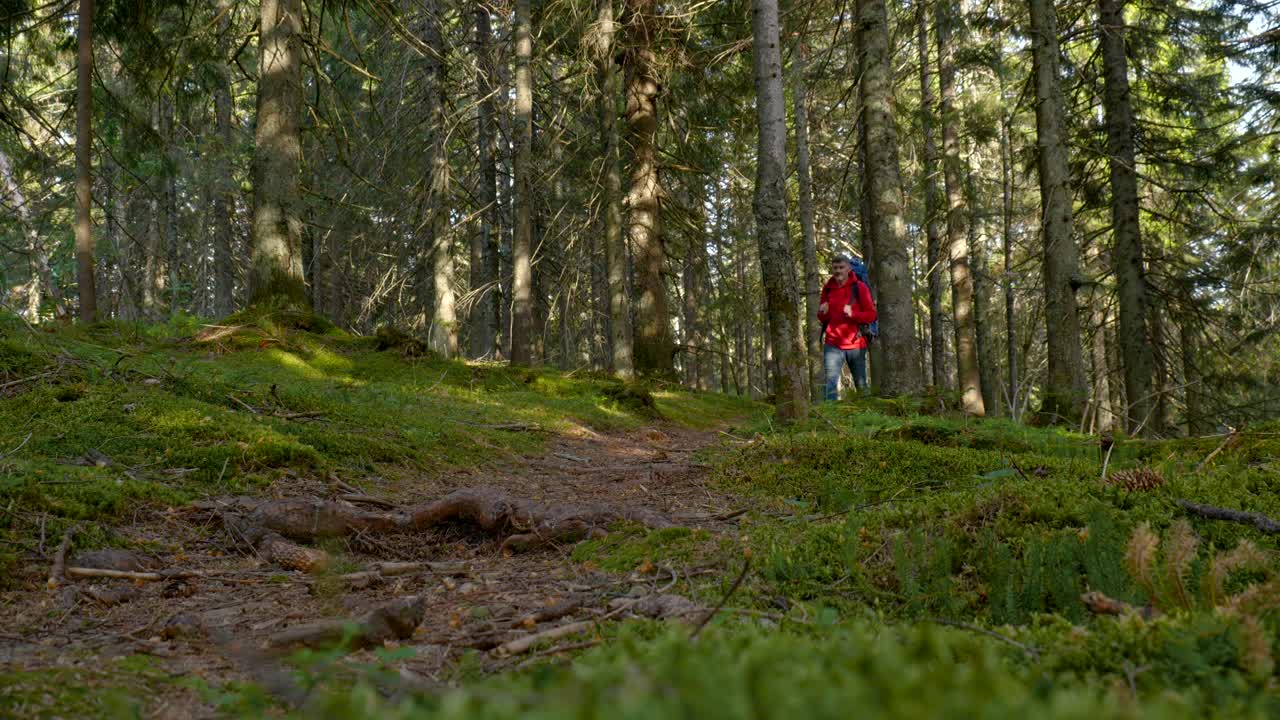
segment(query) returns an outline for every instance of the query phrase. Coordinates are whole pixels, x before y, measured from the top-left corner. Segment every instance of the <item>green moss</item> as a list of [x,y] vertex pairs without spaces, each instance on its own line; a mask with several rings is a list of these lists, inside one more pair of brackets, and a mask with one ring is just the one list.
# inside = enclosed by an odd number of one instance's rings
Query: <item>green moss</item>
[[645,564],[684,564],[691,560],[700,546],[705,544],[712,538],[706,531],[677,527],[647,531],[642,528],[630,527],[609,534],[604,538],[581,542],[573,551],[572,560],[582,563],[591,563],[603,570],[614,572],[631,572]]
[[74,667],[59,667],[34,670],[0,670],[0,716],[31,718],[103,717],[141,717],[147,706],[145,698],[153,696],[158,689],[172,683],[168,674],[159,668],[154,658],[136,655],[112,660],[95,659],[92,663],[78,664]]

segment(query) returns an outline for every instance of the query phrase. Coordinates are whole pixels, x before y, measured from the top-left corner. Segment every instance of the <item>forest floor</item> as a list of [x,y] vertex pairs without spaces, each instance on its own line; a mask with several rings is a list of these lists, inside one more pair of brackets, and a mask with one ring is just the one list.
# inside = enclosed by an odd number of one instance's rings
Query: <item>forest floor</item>
[[864,399],[820,406],[805,422],[776,428],[758,402],[658,384],[624,384],[596,374],[433,360],[409,337],[352,338],[312,320],[241,316],[212,327],[181,319],[161,326],[108,325],[48,332],[0,321],[0,717],[736,718],[743,717],[845,717],[852,706],[883,718],[1263,718],[1280,716],[1280,562],[1280,423],[1241,429],[1210,437],[1153,441],[1118,437],[1108,450],[1095,435],[960,416],[942,399]]
[[[363,616],[395,598],[421,598],[423,622],[408,637],[389,639],[381,648],[405,646],[414,652],[387,664],[408,687],[442,687],[461,656],[471,650],[493,650],[503,643],[553,626],[604,614],[609,598],[652,595],[678,578],[673,573],[696,574],[710,570],[637,565],[631,572],[604,572],[592,561],[574,562],[572,545],[551,544],[535,553],[503,553],[501,539],[458,522],[427,533],[351,537],[329,543],[328,550],[339,559],[323,574],[288,573],[253,555],[233,552],[209,516],[180,508],[141,509],[116,531],[125,546],[143,548],[182,547],[178,553],[151,552],[134,555],[143,562],[135,570],[179,570],[178,576],[148,581],[104,578],[74,581],[56,590],[26,587],[0,592],[7,628],[0,650],[0,665],[25,672],[38,681],[26,689],[20,681],[0,691],[16,702],[10,709],[27,717],[110,706],[87,696],[83,707],[48,684],[79,685],[75,694],[118,691],[122,705],[146,697],[141,707],[148,717],[190,718],[215,714],[206,688],[259,682],[285,699],[299,700],[307,691],[279,672],[274,659],[257,651],[293,628]],[[381,489],[375,500],[405,507],[478,484],[557,508],[587,504],[652,509],[682,527],[717,533],[733,526],[731,497],[707,487],[707,465],[695,458],[718,440],[716,433],[659,422],[635,430],[601,433],[585,428],[552,438],[540,454]],[[352,495],[331,482],[288,474],[265,488],[262,497],[333,498]],[[421,563],[421,568],[358,588],[339,576],[381,563]],[[477,652],[478,669],[491,672],[514,666],[526,657]],[[57,539],[46,536],[38,547],[52,556]],[[367,650],[348,659],[367,663],[377,658]]]

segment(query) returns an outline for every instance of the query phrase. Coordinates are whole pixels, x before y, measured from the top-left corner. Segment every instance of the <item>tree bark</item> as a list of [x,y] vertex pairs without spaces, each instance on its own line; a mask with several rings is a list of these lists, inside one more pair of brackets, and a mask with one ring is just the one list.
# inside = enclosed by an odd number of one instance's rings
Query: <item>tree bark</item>
[[762,280],[774,374],[775,402],[778,418],[787,422],[807,415],[808,398],[804,382],[805,366],[801,333],[798,327],[797,282],[787,222],[786,187],[786,143],[785,102],[779,41],[778,0],[753,0],[753,52],[758,125],[757,172],[754,205]]
[[299,182],[301,153],[299,118],[301,103],[301,0],[260,0],[259,80],[253,175],[253,199],[252,252],[248,286],[250,303],[274,302],[309,308],[302,265],[302,222],[300,212]]
[[431,170],[427,199],[430,228],[430,244],[427,249],[431,260],[433,299],[430,338],[430,347],[446,359],[456,357],[459,351],[456,300],[452,284],[454,271],[453,242],[449,212],[450,169],[447,146],[445,107],[447,100],[445,57],[447,51],[443,40],[437,0],[429,0],[423,4],[424,22],[423,42],[433,51],[427,55],[425,71],[429,87],[428,112],[431,140],[429,163]]
[[1035,88],[1042,233],[1044,248],[1043,262],[1048,354],[1048,370],[1043,393],[1042,413],[1059,418],[1072,419],[1080,417],[1086,397],[1079,316],[1075,293],[1079,283],[1079,253],[1073,233],[1073,209],[1063,123],[1064,111],[1059,75],[1059,52],[1056,15],[1051,0],[1029,0]]
[[794,57],[793,94],[798,187],[799,191],[798,204],[803,245],[803,262],[805,293],[805,320],[804,325],[807,347],[809,396],[815,403],[822,398],[822,327],[817,318],[820,290],[820,284],[812,193],[808,127],[806,60],[807,50],[802,41],[797,47]]
[[665,277],[666,251],[660,221],[662,189],[659,173],[657,141],[659,79],[657,58],[654,51],[654,22],[655,0],[626,0],[625,26],[629,37],[629,47],[624,55],[627,74],[626,105],[626,121],[632,153],[629,190],[626,200],[628,212],[628,235],[636,256],[636,276],[639,293],[634,337],[635,369],[645,374],[670,375],[674,373],[673,342]]
[[908,256],[908,238],[903,210],[903,196],[898,156],[898,138],[894,121],[893,88],[887,15],[884,0],[859,0],[858,9],[865,59],[862,82],[865,89],[868,166],[866,176],[870,184],[877,285],[882,362],[876,368],[880,394],[887,395],[914,394],[922,388],[922,378],[915,357],[912,287],[913,279]]
[[1132,432],[1148,413],[1154,360],[1147,326],[1148,296],[1140,227],[1134,139],[1134,118],[1128,83],[1124,15],[1125,0],[1098,0],[1098,20],[1104,75],[1103,102],[1106,116],[1108,157],[1112,195],[1111,207],[1114,235],[1113,261],[1117,287],[1120,348],[1123,360],[1126,393],[1129,404],[1126,416],[1130,418],[1128,429]]
[[1206,414],[1205,393],[1203,385],[1203,376],[1198,359],[1199,343],[1194,319],[1184,319],[1179,325],[1184,381],[1186,385],[1185,393],[1186,403],[1186,421],[1188,434],[1192,436],[1204,435],[1213,432],[1214,424]]
[[947,228],[952,294],[953,317],[956,340],[957,378],[964,412],[977,416],[985,415],[974,312],[974,290],[969,258],[968,227],[969,219],[964,200],[963,168],[960,154],[957,112],[955,106],[955,74],[954,45],[951,34],[952,10],[950,2],[938,2],[937,7],[937,33],[940,88],[940,111],[942,122],[944,180],[947,203]]
[[618,25],[614,18],[613,0],[601,0],[598,10],[596,60],[600,90],[599,105],[604,165],[604,243],[607,273],[611,366],[614,373],[624,379],[632,377],[634,372],[630,298],[626,288],[627,258],[623,231],[622,190],[617,105],[622,92],[621,78],[615,60]]
[[217,69],[218,75],[214,89],[215,123],[219,146],[216,162],[218,176],[214,181],[213,213],[214,233],[214,314],[219,317],[229,315],[234,309],[233,221],[235,202],[232,164],[233,140],[231,122],[233,103],[231,92],[231,74],[228,57],[230,50],[230,6],[224,1],[218,10],[222,16],[219,28],[219,57],[222,61]]
[[530,22],[530,0],[516,0],[515,19],[516,68],[515,75],[516,93],[515,100],[516,142],[514,171],[515,189],[514,195],[515,221],[513,244],[513,307],[511,363],[519,365],[533,365],[533,320],[532,245],[533,238],[532,195],[532,147],[533,135],[532,112],[532,81],[531,66],[533,49]]
[[496,73],[494,67],[491,20],[488,7],[480,3],[475,10],[475,52],[478,59],[477,88],[477,132],[479,156],[479,183],[477,199],[481,207],[478,232],[472,238],[470,249],[470,291],[481,293],[473,302],[470,320],[469,350],[472,359],[490,358],[496,355],[500,293],[496,287],[498,269],[497,228],[501,227],[500,210],[497,200],[497,183],[495,149],[495,99]]
[[76,217],[74,230],[77,266],[77,279],[81,322],[91,323],[97,319],[94,244],[91,215],[92,197],[92,85],[93,63],[93,0],[80,0],[78,16],[77,110],[76,151]]
[[981,396],[985,413],[994,415],[999,413],[997,393],[999,385],[997,378],[998,361],[993,357],[994,345],[991,339],[991,329],[987,310],[990,297],[987,265],[988,259],[984,215],[974,184],[974,172],[972,167],[965,166],[966,203],[969,207],[968,232],[968,244],[972,260],[973,314],[980,383]]
[[940,390],[949,386],[946,359],[946,343],[943,310],[942,245],[940,225],[938,221],[941,202],[938,184],[938,153],[933,126],[934,101],[932,71],[929,56],[926,3],[917,0],[918,43],[921,95],[921,130],[923,138],[923,192],[925,204],[926,251],[932,385]]
[[179,270],[181,263],[178,233],[176,176],[178,171],[176,145],[176,135],[174,125],[174,102],[172,96],[163,90],[159,99],[160,138],[164,144],[164,167],[162,179],[162,196],[164,225],[163,229],[164,237],[167,275],[166,282],[169,304],[168,315],[172,317],[181,309]]
[[1007,369],[1007,392],[1008,416],[1017,418],[1018,376],[1014,286],[1013,282],[1012,237],[1013,212],[1012,199],[1012,154],[1010,138],[1010,115],[1005,109],[1005,68],[1002,53],[997,60],[997,75],[999,84],[1000,114],[999,136],[1001,159],[1002,212],[1001,234],[1003,261],[1003,284],[1005,307]]

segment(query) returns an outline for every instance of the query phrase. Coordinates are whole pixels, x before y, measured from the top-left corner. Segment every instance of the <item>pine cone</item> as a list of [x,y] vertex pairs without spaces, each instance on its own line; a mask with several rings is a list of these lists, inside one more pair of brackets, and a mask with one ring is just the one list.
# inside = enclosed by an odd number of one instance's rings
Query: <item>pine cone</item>
[[261,543],[260,550],[266,559],[284,568],[310,573],[322,572],[328,566],[328,555],[324,551],[299,545],[280,536],[273,534]]
[[1152,490],[1165,484],[1165,479],[1157,472],[1149,468],[1137,468],[1139,469],[1115,471],[1106,478],[1105,482],[1110,485],[1121,487],[1130,492],[1142,492]]

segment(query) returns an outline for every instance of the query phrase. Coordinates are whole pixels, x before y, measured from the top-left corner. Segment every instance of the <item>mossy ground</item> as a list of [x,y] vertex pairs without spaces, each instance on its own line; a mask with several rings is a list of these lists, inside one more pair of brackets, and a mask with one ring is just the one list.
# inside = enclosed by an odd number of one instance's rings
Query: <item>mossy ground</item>
[[[278,314],[241,314],[210,330],[185,317],[157,327],[118,324],[35,332],[13,319],[0,319],[0,383],[50,374],[0,390],[0,534],[0,569],[31,544],[37,525],[55,540],[70,522],[82,522],[81,542],[102,541],[105,527],[143,504],[175,505],[203,495],[248,492],[287,475],[326,478],[332,472],[348,482],[375,476],[392,493],[424,476],[507,461],[539,451],[548,435],[583,427],[599,431],[626,430],[661,418],[702,428],[761,411],[763,407],[742,399],[663,388],[651,394],[603,377],[402,355],[396,347],[378,352],[373,338],[352,337],[308,316],[280,318]],[[654,402],[638,413],[632,398],[642,393]]]
[[[632,574],[672,572],[676,590],[712,605],[724,597],[745,561],[751,570],[722,613],[692,642],[687,627],[644,621],[604,624],[587,636],[600,642],[567,664],[545,657],[516,672],[480,678],[466,655],[449,676],[460,687],[436,693],[403,692],[391,667],[302,666],[316,688],[301,715],[520,718],[843,717],[854,707],[873,717],[1260,718],[1280,716],[1277,619],[1232,609],[1204,589],[1214,561],[1246,539],[1266,553],[1267,566],[1228,575],[1226,592],[1235,596],[1276,578],[1277,538],[1242,525],[1190,519],[1199,543],[1176,572],[1175,524],[1186,517],[1176,498],[1280,516],[1280,425],[1250,428],[1205,464],[1223,437],[1157,442],[1119,438],[1107,461],[1110,470],[1151,467],[1166,483],[1147,492],[1131,492],[1103,482],[1098,439],[1058,429],[921,413],[931,402],[869,400],[821,406],[808,421],[783,429],[770,425],[757,404],[657,385],[631,389],[603,378],[416,358],[319,326],[306,331],[254,318],[235,319],[246,327],[219,340],[193,343],[194,325],[144,329],[111,325],[47,336],[8,326],[0,348],[0,382],[62,368],[0,401],[0,465],[10,470],[0,482],[5,540],[30,545],[34,523],[117,521],[137,502],[174,503],[199,495],[262,486],[284,473],[377,475],[391,482],[539,451],[544,435],[527,427],[625,429],[647,423],[652,414],[698,428],[733,419],[733,441],[711,453],[707,486],[743,500],[750,510],[734,527],[718,532],[624,528],[577,546],[566,559],[581,566]],[[283,710],[256,689],[229,686],[215,692],[218,707],[235,716],[279,715]],[[1163,611],[1159,617],[1093,617],[1079,601],[1086,589]],[[1126,559],[1130,538],[1144,522],[1161,541],[1143,580]],[[92,449],[112,459],[106,467],[69,464]],[[318,412],[317,419],[291,420],[272,414]],[[39,678],[14,675],[21,687],[35,687]]]

